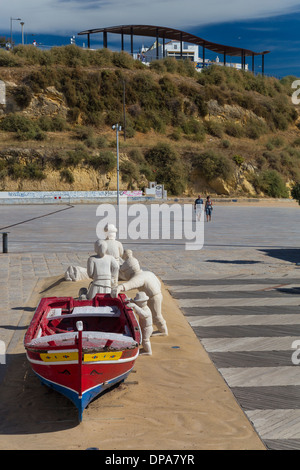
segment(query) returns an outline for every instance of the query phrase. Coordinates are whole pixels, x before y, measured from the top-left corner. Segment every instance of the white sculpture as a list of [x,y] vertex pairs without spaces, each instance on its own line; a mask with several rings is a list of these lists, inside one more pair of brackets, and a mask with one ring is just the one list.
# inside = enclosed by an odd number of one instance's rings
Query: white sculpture
[[153,332],[152,318],[152,314],[150,309],[147,305],[147,301],[150,298],[143,292],[138,292],[136,296],[127,306],[131,307],[138,316],[142,334],[142,338],[143,354],[148,355],[152,355],[152,350],[150,340],[150,338]]
[[90,285],[86,295],[87,299],[91,299],[98,293],[110,293],[112,287],[116,285],[116,281],[118,277],[119,266],[117,262],[113,256],[107,255],[107,243],[103,240],[97,240],[94,245],[95,249],[96,255],[89,257],[87,264],[87,273],[89,277],[93,279],[93,281]]
[[87,273],[87,269],[79,266],[69,266],[66,271],[64,275],[65,280],[68,281],[73,281],[75,282],[81,280],[88,279],[89,277]]
[[120,269],[122,276],[126,281],[121,284],[112,290],[112,296],[116,296],[121,292],[133,289],[137,289],[146,293],[149,298],[148,305],[152,313],[153,324],[156,326],[160,334],[167,335],[168,333],[166,322],[162,314],[162,303],[163,297],[161,293],[161,283],[153,272],[141,270],[138,260],[134,258],[131,250],[125,250],[124,255],[125,260]]
[[120,280],[124,280],[126,281],[130,279],[131,272],[129,269],[127,261],[128,259],[133,257],[132,250],[128,249],[126,249],[123,254],[122,259],[122,264],[120,265],[119,272],[119,278]]
[[123,247],[122,243],[120,241],[116,240],[116,235],[117,231],[116,227],[112,224],[107,224],[104,229],[104,231],[106,234],[106,238],[105,240],[107,244],[107,254],[112,256],[116,259],[119,264],[119,265],[123,263],[122,258],[124,250]]

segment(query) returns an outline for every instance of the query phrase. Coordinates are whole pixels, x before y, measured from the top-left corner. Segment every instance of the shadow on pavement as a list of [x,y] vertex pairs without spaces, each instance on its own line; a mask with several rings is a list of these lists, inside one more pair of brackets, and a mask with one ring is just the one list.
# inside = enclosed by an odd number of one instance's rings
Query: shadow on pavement
[[64,278],[61,278],[56,281],[46,288],[40,292],[42,294],[58,286],[67,280],[63,277]]
[[229,264],[254,264],[261,263],[261,261],[247,260],[220,260],[215,259],[211,260],[206,260],[206,262],[218,263]]
[[293,288],[277,288],[276,291],[279,292],[286,294],[298,295],[299,297],[300,293],[300,287],[295,287]]
[[295,248],[290,249],[288,248],[285,248],[281,249],[267,249],[259,250],[265,254],[270,257],[275,258],[293,263],[300,263],[300,247],[299,249]]

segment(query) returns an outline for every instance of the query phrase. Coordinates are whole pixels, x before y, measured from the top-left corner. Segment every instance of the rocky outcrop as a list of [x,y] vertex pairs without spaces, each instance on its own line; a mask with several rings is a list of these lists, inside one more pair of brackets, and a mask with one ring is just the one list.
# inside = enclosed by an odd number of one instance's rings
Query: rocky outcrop
[[44,93],[33,94],[29,105],[24,109],[18,105],[13,94],[18,86],[15,82],[7,81],[7,82],[3,82],[5,86],[5,106],[2,106],[4,113],[21,112],[28,117],[36,119],[42,116],[58,116],[66,118],[68,110],[63,94],[58,91],[54,86],[47,87],[43,92]]
[[29,105],[23,113],[32,118],[37,118],[41,116],[58,116],[66,118],[68,110],[63,94],[57,91],[55,87],[52,86],[45,89],[44,92],[37,95],[34,95]]
[[210,185],[214,191],[217,195],[230,195],[232,191],[232,187],[226,181],[219,177],[211,181],[210,180]]
[[251,180],[251,176],[257,171],[257,167],[253,164],[250,162],[246,163],[242,163],[241,166],[236,168],[235,173],[236,189],[238,192],[245,193],[250,196],[254,196],[256,195],[256,191],[254,187],[249,180]]
[[214,117],[223,120],[237,121],[241,123],[245,122],[248,120],[256,120],[264,123],[264,119],[256,115],[253,111],[245,109],[240,106],[236,105],[230,105],[228,104],[220,105],[217,100],[211,100],[207,102],[208,112],[208,117]]

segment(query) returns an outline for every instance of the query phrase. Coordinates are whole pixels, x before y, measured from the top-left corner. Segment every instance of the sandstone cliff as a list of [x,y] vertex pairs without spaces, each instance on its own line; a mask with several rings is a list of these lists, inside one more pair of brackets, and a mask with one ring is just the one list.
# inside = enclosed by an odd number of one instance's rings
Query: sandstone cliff
[[[217,67],[200,74],[189,68],[171,69],[168,62],[157,61],[150,70],[124,56],[120,66],[112,52],[108,62],[101,67],[80,64],[64,66],[53,63],[46,67],[40,64],[28,65],[28,52],[22,50],[22,64],[0,68],[0,79],[5,86],[5,103],[0,104],[0,190],[87,190],[116,189],[116,135],[111,126],[117,122],[126,125],[126,134],[120,133],[120,149],[121,189],[134,188],[143,189],[150,181],[158,179],[168,187],[169,193],[191,195],[201,192],[227,196],[241,195],[252,196],[272,195],[271,187],[281,188],[282,196],[288,196],[291,185],[300,178],[300,149],[298,108],[291,103],[289,79],[281,81]],[[150,151],[159,144],[164,145],[164,156],[157,160]],[[73,57],[83,60],[77,49],[72,49]],[[16,53],[13,60],[21,60]]]

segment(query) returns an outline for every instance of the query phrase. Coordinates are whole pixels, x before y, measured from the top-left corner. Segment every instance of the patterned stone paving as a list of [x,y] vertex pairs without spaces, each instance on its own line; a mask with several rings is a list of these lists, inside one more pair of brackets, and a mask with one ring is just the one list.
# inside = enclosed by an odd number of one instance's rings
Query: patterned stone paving
[[[298,236],[300,229],[299,209],[279,209],[251,208],[241,209],[217,207],[214,213],[215,222],[208,224],[204,249],[199,251],[185,251],[180,243],[171,245],[125,242],[126,247],[133,249],[143,268],[153,271],[162,279],[177,302],[190,325],[258,434],[268,449],[300,449],[300,369],[292,363],[292,343],[300,338],[300,322],[298,318],[300,301],[300,269],[296,264],[300,259]],[[11,229],[8,254],[0,254],[0,338],[7,346],[7,353],[12,352],[17,340],[25,331],[22,317],[26,303],[37,281],[41,278],[62,275],[69,265],[85,266],[87,258],[92,251],[95,237],[95,207],[81,208],[63,211],[48,218],[39,218],[29,224],[19,225]],[[23,216],[24,208],[1,208],[1,226],[42,215],[47,211],[45,207],[29,208]]]

